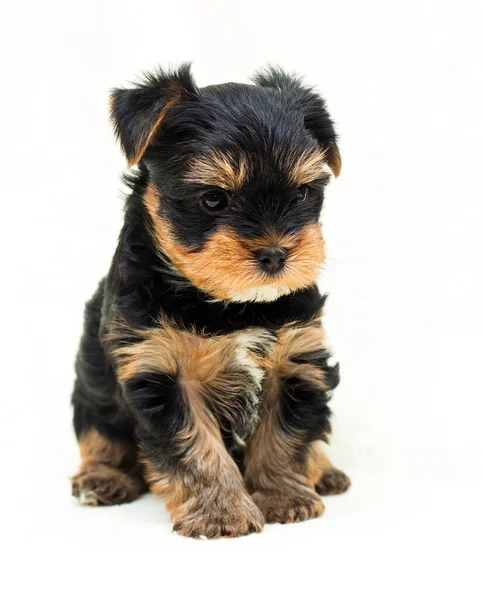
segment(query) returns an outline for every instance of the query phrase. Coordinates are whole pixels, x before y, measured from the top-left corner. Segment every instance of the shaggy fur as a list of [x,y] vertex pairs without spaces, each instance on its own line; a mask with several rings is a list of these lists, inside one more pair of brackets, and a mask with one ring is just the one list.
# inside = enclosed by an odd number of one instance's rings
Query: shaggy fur
[[265,522],[293,522],[321,515],[324,509],[319,495],[345,492],[350,480],[329,462],[320,446],[330,433],[329,397],[339,381],[338,366],[330,366],[321,320],[324,301],[315,284],[324,260],[324,242],[319,221],[327,181],[340,173],[341,164],[334,128],[323,100],[297,78],[272,68],[255,76],[253,86],[232,83],[198,89],[186,65],[173,72],[159,71],[148,76],[133,89],[114,89],[111,98],[111,118],[129,165],[139,165],[127,178],[132,191],[126,202],[125,220],[109,273],[86,306],[85,326],[76,364],[77,377],[73,393],[74,423],[83,462],[73,481],[73,494],[85,505],[106,505],[132,501],[148,489],[166,499],[176,532],[193,537],[237,536],[261,530]]

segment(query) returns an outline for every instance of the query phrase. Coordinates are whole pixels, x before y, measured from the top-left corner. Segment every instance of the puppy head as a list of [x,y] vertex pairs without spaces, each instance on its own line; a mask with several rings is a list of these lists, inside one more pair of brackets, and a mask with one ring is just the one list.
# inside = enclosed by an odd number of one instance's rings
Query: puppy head
[[272,301],[282,295],[310,286],[315,282],[324,259],[324,244],[319,223],[325,187],[331,176],[339,176],[341,165],[333,124],[321,98],[296,78],[274,69],[257,74],[252,85],[231,83],[199,89],[193,80],[187,65],[174,72],[149,75],[134,89],[114,90],[111,99],[111,114],[115,129],[130,165],[141,161],[150,175],[144,196],[145,207],[149,213],[156,242],[178,271],[196,286],[218,300],[243,301]]

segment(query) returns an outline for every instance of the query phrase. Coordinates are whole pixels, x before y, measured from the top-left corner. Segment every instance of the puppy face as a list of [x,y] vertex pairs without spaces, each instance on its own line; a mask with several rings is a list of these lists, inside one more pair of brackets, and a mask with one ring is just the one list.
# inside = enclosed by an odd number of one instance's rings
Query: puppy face
[[311,285],[315,282],[324,259],[324,244],[319,223],[325,186],[331,177],[339,175],[340,161],[332,123],[321,98],[302,86],[299,81],[279,71],[272,70],[255,78],[256,85],[229,84],[197,89],[188,70],[186,66],[173,74],[158,73],[133,90],[116,90],[112,97],[112,115],[117,133],[131,164],[142,161],[150,176],[144,195],[144,205],[150,216],[156,242],[178,271],[195,285],[216,299],[234,301],[272,301],[280,296]]

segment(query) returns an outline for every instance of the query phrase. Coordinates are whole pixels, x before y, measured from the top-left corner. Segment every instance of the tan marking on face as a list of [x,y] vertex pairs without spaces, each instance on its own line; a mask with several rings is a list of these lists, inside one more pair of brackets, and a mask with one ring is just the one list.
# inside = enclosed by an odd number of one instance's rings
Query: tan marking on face
[[218,150],[206,156],[196,158],[192,163],[185,177],[186,182],[209,186],[216,186],[229,191],[235,191],[240,189],[243,185],[247,177],[247,161],[243,156],[236,158],[227,153],[223,153]]
[[[213,233],[200,250],[192,250],[179,243],[166,220],[161,218],[158,212],[159,204],[159,196],[153,185],[149,184],[144,197],[145,205],[150,215],[153,226],[153,234],[159,246],[168,254],[176,268],[196,286],[218,299],[226,300],[240,298],[246,295],[260,290],[258,299],[262,299],[263,285],[271,290],[275,288],[280,293],[267,295],[266,300],[274,300],[279,296],[313,285],[319,275],[325,256],[325,245],[319,223],[308,224],[301,230],[292,234],[269,233],[258,239],[252,240],[243,238],[234,231],[228,228],[219,229]],[[270,245],[277,245],[287,250],[288,256],[285,268],[278,274],[271,276],[260,270],[253,252]]]
[[304,185],[331,174],[331,170],[328,165],[327,158],[327,152],[323,150],[317,150],[315,151],[305,152],[295,160],[293,165],[289,169],[289,180],[292,186],[297,186]]

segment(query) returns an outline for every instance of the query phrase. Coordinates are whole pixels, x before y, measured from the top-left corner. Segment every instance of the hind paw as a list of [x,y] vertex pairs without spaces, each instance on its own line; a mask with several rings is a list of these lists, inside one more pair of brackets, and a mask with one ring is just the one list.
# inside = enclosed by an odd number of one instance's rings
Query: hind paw
[[315,488],[318,494],[323,495],[334,495],[344,493],[350,486],[351,482],[348,476],[340,470],[333,467],[326,470],[324,472],[318,481],[315,485]]
[[72,478],[72,495],[76,497],[82,505],[89,506],[102,506],[113,505],[131,502],[136,499],[143,493],[144,489],[143,485],[141,481],[119,470],[104,465],[100,465],[86,472],[81,472]]

